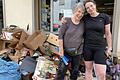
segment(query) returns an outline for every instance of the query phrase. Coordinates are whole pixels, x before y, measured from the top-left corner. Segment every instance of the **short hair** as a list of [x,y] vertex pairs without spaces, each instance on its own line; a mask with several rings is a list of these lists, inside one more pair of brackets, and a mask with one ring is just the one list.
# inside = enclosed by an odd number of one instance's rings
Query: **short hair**
[[85,0],[84,3],[84,7],[87,2],[91,2],[95,4],[96,6],[96,2],[93,0]]
[[80,3],[75,4],[72,9],[73,15],[80,7],[84,13],[85,12],[85,8],[83,4],[79,2]]

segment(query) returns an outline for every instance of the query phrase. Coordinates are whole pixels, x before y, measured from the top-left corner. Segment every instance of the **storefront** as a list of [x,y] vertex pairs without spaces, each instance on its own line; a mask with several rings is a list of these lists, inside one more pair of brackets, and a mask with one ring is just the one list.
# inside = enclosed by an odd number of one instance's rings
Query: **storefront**
[[72,5],[73,5],[77,2],[79,1],[75,0],[48,0],[50,1],[46,0],[39,0],[38,3],[39,9],[38,7],[38,12],[40,12],[38,16],[40,19],[39,20],[39,24],[40,22],[38,29],[41,29],[45,31],[46,32],[52,32],[56,34],[58,34],[58,30],[60,26],[60,19],[63,15],[65,15],[63,16],[68,15],[66,16],[71,15],[72,11],[71,13],[71,9]]
[[[3,14],[4,20],[4,27],[6,27],[12,24],[18,25],[20,27],[26,30],[26,27],[29,23],[29,28],[28,33],[32,33],[36,30],[42,30],[48,33],[52,32],[53,33],[58,34],[58,30],[60,25],[60,20],[61,16],[70,16],[71,14],[71,9],[73,5],[77,2],[82,2],[85,0],[2,0],[3,2],[3,10],[4,16]],[[120,1],[118,0],[96,0],[97,5],[99,12],[104,12],[110,15],[111,24],[111,30],[113,37],[113,54],[116,56],[120,56],[120,41],[119,43],[120,37],[120,28],[119,22],[120,24],[120,9],[118,8],[120,5]]]
[[[78,2],[82,2],[85,0],[38,0],[38,2],[37,2],[39,7],[38,10],[39,13],[38,14],[39,20],[38,18],[39,22],[37,23],[39,23],[38,27],[39,25],[38,29],[41,29],[47,32],[50,32],[57,33],[60,25],[60,18],[63,16],[70,17],[72,13],[72,11],[71,10],[73,5]],[[111,0],[107,1],[103,0],[102,1],[100,0],[96,0],[97,5],[99,12],[104,12],[110,15],[111,25],[112,23],[113,17],[114,1],[115,0]],[[111,26],[111,33],[112,31],[112,24]]]
[[[71,9],[74,4],[78,2],[82,2],[85,0],[49,0],[49,2],[45,0],[39,0],[40,4],[39,2],[40,7],[39,5],[40,18],[39,16],[40,20],[39,29],[41,29],[47,32],[51,32],[57,34],[58,34],[58,31],[60,23],[60,18],[63,16],[67,16],[68,18],[71,14]],[[111,26],[111,30],[113,37],[113,52],[114,56],[120,56],[120,55],[117,54],[120,54],[120,51],[118,51],[119,42],[116,42],[116,39],[119,39],[119,23],[120,22],[116,21],[118,16],[119,19],[118,6],[120,5],[118,4],[120,1],[116,0],[115,1],[113,0],[95,0],[96,2],[98,11],[101,12],[107,13],[110,17]],[[118,33],[114,33],[117,31]],[[118,27],[116,27],[117,25]]]

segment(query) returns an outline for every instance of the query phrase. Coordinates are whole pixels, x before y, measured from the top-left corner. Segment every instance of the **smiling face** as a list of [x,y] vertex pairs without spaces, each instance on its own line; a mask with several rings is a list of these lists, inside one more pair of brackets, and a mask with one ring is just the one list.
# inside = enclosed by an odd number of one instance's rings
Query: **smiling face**
[[97,9],[96,11],[96,4],[92,2],[87,2],[85,5],[85,7],[88,13],[91,15],[95,13],[96,13]]
[[84,14],[84,10],[83,12],[82,8],[77,8],[79,9],[76,9],[74,13],[74,17],[76,20],[80,20],[83,16]]
[[78,3],[74,5],[72,10],[73,14],[74,20],[79,21],[80,21],[84,14],[85,9],[83,4],[82,3]]

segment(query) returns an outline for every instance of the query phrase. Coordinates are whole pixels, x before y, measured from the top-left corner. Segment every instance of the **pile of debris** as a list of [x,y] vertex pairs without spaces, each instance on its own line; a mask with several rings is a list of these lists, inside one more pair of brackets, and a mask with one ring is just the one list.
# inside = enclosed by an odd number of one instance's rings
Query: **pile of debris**
[[[1,38],[2,41],[8,41],[9,43],[10,44],[4,43],[5,48],[0,51],[0,55],[3,59],[3,57],[7,59],[8,58],[13,61],[14,61],[20,65],[18,69],[21,75],[21,80],[26,80],[26,78],[30,78],[27,80],[32,80],[32,75],[34,80],[35,77],[37,73],[37,76],[39,71],[39,75],[43,74],[39,69],[43,69],[43,68],[38,68],[38,66],[42,66],[48,70],[47,68],[50,68],[50,70],[46,72],[44,71],[44,76],[39,76],[39,78],[47,78],[45,79],[54,78],[55,76],[56,70],[58,63],[58,58],[59,58],[57,54],[58,54],[59,50],[58,36],[51,33],[48,35],[41,31],[36,31],[31,35],[30,35],[25,31],[24,30],[19,28],[14,28],[16,29],[12,29],[12,31],[7,29],[8,30],[3,30]],[[44,62],[43,64],[39,64],[42,62]],[[44,56],[44,60],[43,58]],[[34,73],[34,77],[33,75]],[[38,78],[37,80],[39,80]],[[44,64],[46,65],[43,65]]]

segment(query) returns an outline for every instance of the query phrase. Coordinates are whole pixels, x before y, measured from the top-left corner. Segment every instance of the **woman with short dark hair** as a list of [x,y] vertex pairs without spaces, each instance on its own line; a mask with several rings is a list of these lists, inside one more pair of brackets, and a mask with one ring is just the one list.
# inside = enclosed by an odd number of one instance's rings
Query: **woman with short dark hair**
[[[93,0],[86,0],[84,4],[85,7],[88,14],[86,15],[84,20],[85,24],[85,29],[84,46],[83,53],[85,62],[85,66],[86,70],[85,75],[85,80],[92,80],[92,76],[93,66],[95,67],[95,70],[98,80],[106,80],[106,54],[107,56],[111,55],[112,45],[112,39],[110,29],[110,23],[109,16],[107,14],[103,13],[101,13],[97,12],[96,5],[95,1]],[[104,33],[107,41],[108,47],[105,53],[106,43],[104,36]]]

